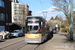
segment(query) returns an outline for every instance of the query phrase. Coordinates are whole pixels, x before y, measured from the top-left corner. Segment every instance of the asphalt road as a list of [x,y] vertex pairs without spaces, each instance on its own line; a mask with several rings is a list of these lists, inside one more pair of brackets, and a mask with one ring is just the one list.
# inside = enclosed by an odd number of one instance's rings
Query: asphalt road
[[[16,38],[6,39],[5,41],[1,42],[0,43],[0,50],[43,50],[43,49],[45,46],[47,42],[47,41],[43,43],[39,44],[29,44],[25,43],[24,38],[25,37],[20,37]],[[50,35],[49,38],[47,39],[50,39]],[[52,38],[52,37],[51,36],[51,38]]]
[[[0,50],[42,50],[43,46],[42,45],[44,44],[28,44],[24,42],[24,37],[17,37],[19,38],[6,39],[5,41],[1,42],[0,43]],[[40,48],[38,47],[41,46]]]

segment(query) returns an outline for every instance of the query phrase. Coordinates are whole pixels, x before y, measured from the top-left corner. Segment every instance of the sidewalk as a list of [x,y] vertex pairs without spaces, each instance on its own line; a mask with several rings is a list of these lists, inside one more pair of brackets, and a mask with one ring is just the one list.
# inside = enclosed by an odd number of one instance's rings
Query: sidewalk
[[75,50],[75,42],[71,42],[67,40],[67,34],[59,32],[58,34],[54,34],[52,39],[47,42],[47,43],[43,49],[44,50]]

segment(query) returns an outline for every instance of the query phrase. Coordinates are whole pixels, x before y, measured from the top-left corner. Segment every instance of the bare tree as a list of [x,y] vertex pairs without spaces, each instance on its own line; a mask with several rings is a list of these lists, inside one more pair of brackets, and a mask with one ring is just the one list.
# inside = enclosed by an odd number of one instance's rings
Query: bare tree
[[58,16],[59,20],[63,21],[63,18],[65,18],[61,15]]
[[71,1],[69,0],[52,0],[52,4],[58,8],[53,8],[58,11],[61,11],[65,14],[67,21],[69,17],[68,16],[69,12],[70,14],[70,5]]
[[[70,27],[69,28],[70,33],[69,34],[69,39],[72,40],[73,40],[73,7],[74,9],[75,7],[74,7],[75,5],[73,4],[73,0],[52,0],[53,3],[52,4],[58,8],[55,8],[55,10],[60,11],[62,11],[65,15],[68,22],[69,20],[68,18],[69,18],[68,14],[69,14],[71,10],[71,18],[70,22],[69,22],[68,23]],[[70,7],[71,5],[71,9],[70,11]],[[74,5],[74,6],[73,6],[73,5]]]

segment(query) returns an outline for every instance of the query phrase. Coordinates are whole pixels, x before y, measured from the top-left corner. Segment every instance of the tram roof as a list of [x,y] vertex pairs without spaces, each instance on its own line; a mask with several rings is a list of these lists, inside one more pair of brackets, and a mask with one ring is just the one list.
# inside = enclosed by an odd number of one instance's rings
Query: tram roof
[[29,17],[39,17],[44,18],[41,16],[26,16]]
[[39,17],[45,20],[43,16],[26,16],[29,17]]

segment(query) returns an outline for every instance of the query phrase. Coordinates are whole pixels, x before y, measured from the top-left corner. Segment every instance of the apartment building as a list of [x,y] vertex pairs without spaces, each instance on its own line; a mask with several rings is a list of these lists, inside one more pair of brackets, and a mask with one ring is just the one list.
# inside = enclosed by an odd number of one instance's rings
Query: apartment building
[[12,0],[12,2],[19,3],[19,1],[17,0]]
[[29,6],[26,4],[24,4],[12,2],[11,5],[12,5],[11,9],[12,8],[11,12],[12,10],[12,23],[15,23],[20,25],[23,26],[25,25],[25,20],[27,16],[28,14],[29,16]]

